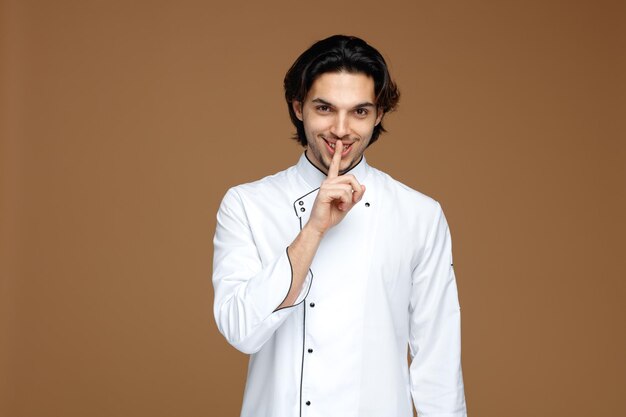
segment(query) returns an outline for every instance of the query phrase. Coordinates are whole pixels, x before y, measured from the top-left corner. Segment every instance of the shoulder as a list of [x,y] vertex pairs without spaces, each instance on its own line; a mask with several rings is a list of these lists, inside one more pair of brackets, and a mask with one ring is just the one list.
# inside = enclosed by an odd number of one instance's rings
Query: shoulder
[[438,216],[441,209],[440,203],[436,199],[405,184],[392,177],[392,176],[380,170],[370,166],[371,172],[378,191],[385,195],[385,199],[390,199],[396,208],[402,210],[408,210],[425,217]]
[[295,165],[286,169],[254,181],[233,186],[228,189],[225,194],[222,201],[222,205],[242,205],[253,204],[257,201],[271,201],[280,197],[295,182]]
[[428,243],[432,241],[432,236],[441,236],[447,227],[441,204],[436,199],[397,180],[388,174],[374,168],[372,180],[373,196],[379,206],[378,210],[388,229],[393,231],[391,236],[411,248],[413,262],[422,259],[422,255]]

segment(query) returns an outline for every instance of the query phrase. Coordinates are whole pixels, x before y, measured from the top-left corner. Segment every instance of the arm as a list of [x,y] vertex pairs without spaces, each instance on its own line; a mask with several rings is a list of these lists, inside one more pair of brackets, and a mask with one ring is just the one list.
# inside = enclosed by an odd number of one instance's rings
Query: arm
[[262,267],[242,203],[236,192],[232,188],[225,196],[218,212],[214,246],[213,281],[215,292],[214,313],[218,329],[233,346],[245,353],[256,353],[294,309],[289,309],[306,298],[312,277],[309,268],[326,230],[339,222],[362,196],[364,189],[352,175],[337,176],[341,155],[341,142],[338,141],[337,150],[327,179],[321,186],[315,201],[310,219],[286,250],[266,266]]
[[[284,309],[277,312],[277,307],[284,299],[292,284],[292,269],[286,248],[278,253],[275,259],[262,265],[247,218],[243,203],[235,189],[230,189],[225,195],[219,208],[214,243],[213,275],[214,295],[214,313],[217,327],[231,345],[245,353],[257,352],[294,309]],[[305,274],[298,297],[303,300],[311,281],[311,274]]]
[[281,304],[278,309],[295,305],[299,294],[309,271],[310,266],[321,241],[323,234],[310,227],[308,223],[301,231],[291,245],[286,249],[291,262],[293,274],[293,284],[289,292]]
[[410,337],[409,341],[411,357],[410,373],[411,389],[415,407],[421,417],[467,417],[461,363],[460,308],[454,271],[452,264],[451,237],[447,222],[439,203],[437,203],[437,213],[427,239],[421,260],[413,272],[410,305]]
[[309,220],[288,249],[289,256],[292,262],[293,270],[293,280],[294,284],[286,298],[279,308],[293,305],[323,237],[326,231],[341,221],[356,203],[360,201],[365,191],[365,186],[360,184],[353,175],[338,175],[343,147],[342,143],[339,139],[336,143],[336,149],[330,165],[327,178],[322,184],[315,200]]

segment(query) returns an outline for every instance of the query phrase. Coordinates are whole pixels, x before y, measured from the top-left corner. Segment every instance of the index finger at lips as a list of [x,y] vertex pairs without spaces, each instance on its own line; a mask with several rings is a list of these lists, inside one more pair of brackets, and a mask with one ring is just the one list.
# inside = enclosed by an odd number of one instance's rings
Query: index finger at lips
[[328,173],[328,178],[334,178],[338,176],[341,159],[341,155],[343,150],[343,145],[341,141],[337,140],[335,144],[335,149]]

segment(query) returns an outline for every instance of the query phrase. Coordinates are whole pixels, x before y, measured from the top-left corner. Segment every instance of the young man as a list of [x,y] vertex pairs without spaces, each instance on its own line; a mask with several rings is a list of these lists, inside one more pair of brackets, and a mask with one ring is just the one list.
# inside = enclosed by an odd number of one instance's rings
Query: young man
[[[466,417],[466,409],[461,365],[460,309],[452,260],[450,231],[439,202],[402,184],[367,164],[363,151],[380,137],[383,116],[397,105],[399,93],[379,52],[359,38],[337,35],[315,43],[297,59],[285,77],[285,94],[290,116],[297,130],[296,138],[306,149],[295,166],[257,181],[228,189],[219,209],[214,244],[213,282],[215,291],[214,315],[220,332],[240,351],[251,354],[241,417],[412,417],[411,398],[420,417]],[[407,365],[407,345],[410,349],[411,363]]]

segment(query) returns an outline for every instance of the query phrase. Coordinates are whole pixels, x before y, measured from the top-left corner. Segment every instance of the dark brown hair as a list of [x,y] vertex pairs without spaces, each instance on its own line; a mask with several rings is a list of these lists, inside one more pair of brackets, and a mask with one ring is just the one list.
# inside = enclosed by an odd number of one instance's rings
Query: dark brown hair
[[[306,96],[314,81],[323,73],[344,71],[352,73],[362,73],[373,78],[377,108],[382,110],[384,114],[396,109],[400,94],[396,85],[391,78],[385,61],[381,54],[374,48],[361,39],[353,36],[339,35],[334,35],[317,42],[299,56],[288,71],[284,80],[285,98],[287,102],[290,118],[297,131],[293,138],[303,146],[308,145],[303,124],[297,117],[293,109],[292,102],[297,101],[303,103]],[[381,132],[385,132],[381,122],[375,127],[369,144],[375,143]]]

